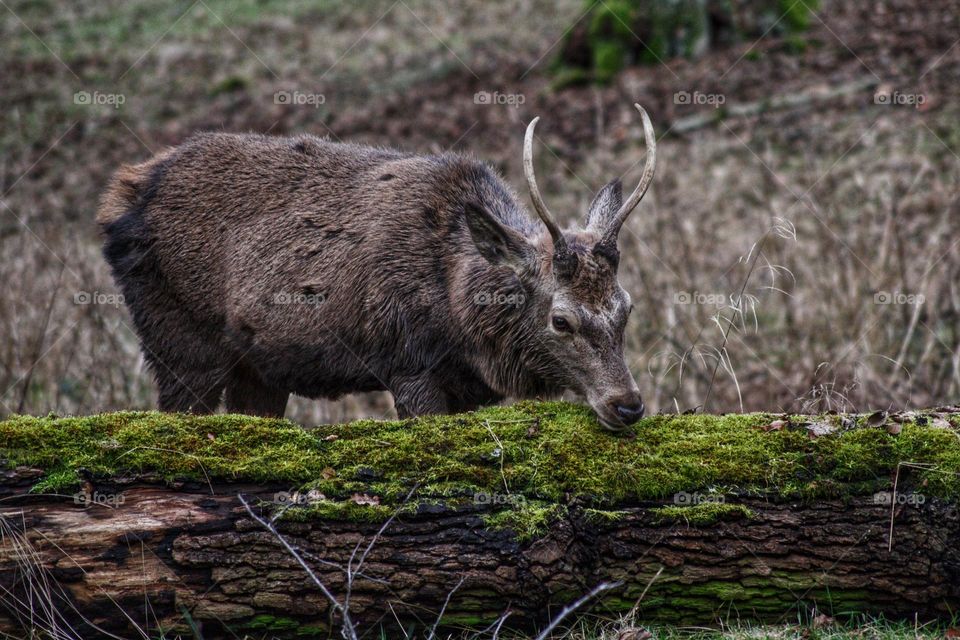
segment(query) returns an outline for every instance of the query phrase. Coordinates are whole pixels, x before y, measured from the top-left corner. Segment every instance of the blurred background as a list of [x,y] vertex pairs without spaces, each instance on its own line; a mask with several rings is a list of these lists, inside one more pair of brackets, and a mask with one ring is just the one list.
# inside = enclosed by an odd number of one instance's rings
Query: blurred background
[[[899,0],[590,0],[333,1],[227,0],[0,0],[0,413],[82,413],[154,407],[155,392],[127,314],[103,260],[93,213],[111,172],[202,130],[304,133],[425,153],[453,150],[482,158],[502,172],[527,202],[521,167],[521,144],[526,122],[540,114],[537,178],[552,211],[568,220],[580,219],[598,187],[620,175],[631,189],[643,165],[643,135],[632,102],[646,106],[660,135],[657,180],[621,234],[621,280],[637,305],[628,328],[627,356],[650,411],[814,411],[879,409],[956,403],[960,394],[960,117],[960,3]],[[386,393],[328,401],[292,400],[287,416],[306,424],[392,414]]]

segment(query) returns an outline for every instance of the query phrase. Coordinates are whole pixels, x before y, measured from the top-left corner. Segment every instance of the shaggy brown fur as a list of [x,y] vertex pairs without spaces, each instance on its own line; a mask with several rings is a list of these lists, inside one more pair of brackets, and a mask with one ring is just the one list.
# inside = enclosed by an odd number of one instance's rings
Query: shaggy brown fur
[[[575,275],[555,277],[550,236],[530,220],[509,187],[488,166],[458,155],[420,156],[305,137],[283,138],[254,135],[200,134],[142,164],[120,168],[103,198],[97,219],[105,236],[104,254],[125,297],[158,387],[161,411],[216,411],[225,390],[229,411],[282,416],[289,393],[315,398],[369,390],[390,390],[400,416],[466,410],[504,397],[554,396],[569,388],[585,394],[605,424],[615,428],[638,418],[643,406],[622,355],[622,335],[631,303],[616,279],[616,254],[596,248],[598,236],[588,230],[565,233],[579,260]],[[587,219],[612,215],[621,200],[619,181],[599,193]]]

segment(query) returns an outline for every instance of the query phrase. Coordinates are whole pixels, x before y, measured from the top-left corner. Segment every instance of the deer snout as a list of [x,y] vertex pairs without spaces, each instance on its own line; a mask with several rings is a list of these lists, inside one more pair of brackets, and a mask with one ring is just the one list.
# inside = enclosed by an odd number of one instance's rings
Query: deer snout
[[615,402],[612,408],[625,425],[629,425],[633,424],[643,417],[645,411],[645,407],[638,395],[635,399],[631,399],[624,402]]
[[593,406],[602,425],[609,430],[618,431],[630,426],[642,418],[645,412],[645,406],[638,392],[628,392],[606,399],[598,405]]

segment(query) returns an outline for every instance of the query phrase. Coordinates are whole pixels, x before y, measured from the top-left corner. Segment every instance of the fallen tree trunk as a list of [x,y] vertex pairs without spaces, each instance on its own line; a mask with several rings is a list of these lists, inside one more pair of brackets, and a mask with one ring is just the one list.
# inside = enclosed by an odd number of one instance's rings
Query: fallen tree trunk
[[814,609],[832,615],[865,612],[924,619],[948,616],[960,608],[960,516],[957,509],[960,457],[957,414],[937,413],[887,417],[674,416],[652,418],[638,425],[636,438],[619,438],[598,430],[587,412],[562,404],[524,406],[406,423],[357,423],[302,432],[288,423],[224,416],[204,418],[135,414],[56,420],[19,418],[0,424],[9,469],[0,484],[3,545],[0,549],[0,582],[4,594],[0,630],[17,635],[25,628],[73,628],[84,639],[106,630],[129,637],[134,626],[148,633],[199,630],[206,637],[257,632],[268,637],[324,635],[343,621],[293,555],[243,508],[241,494],[257,515],[276,517],[275,526],[339,603],[349,594],[350,617],[361,630],[432,625],[443,609],[442,625],[482,629],[509,611],[510,625],[534,627],[604,580],[619,584],[593,603],[593,613],[616,615],[635,608],[642,621],[707,624],[734,618],[786,622]]

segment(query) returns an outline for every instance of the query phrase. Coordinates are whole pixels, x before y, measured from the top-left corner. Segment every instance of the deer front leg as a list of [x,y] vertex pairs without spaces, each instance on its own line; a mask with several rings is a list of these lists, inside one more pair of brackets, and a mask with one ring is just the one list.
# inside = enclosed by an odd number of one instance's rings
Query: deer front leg
[[396,410],[399,418],[404,419],[421,415],[450,413],[449,404],[445,392],[441,390],[440,385],[430,375],[416,375],[395,378],[391,382],[390,389],[393,395]]

